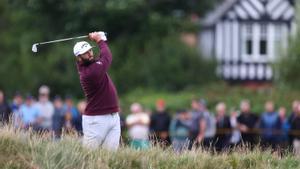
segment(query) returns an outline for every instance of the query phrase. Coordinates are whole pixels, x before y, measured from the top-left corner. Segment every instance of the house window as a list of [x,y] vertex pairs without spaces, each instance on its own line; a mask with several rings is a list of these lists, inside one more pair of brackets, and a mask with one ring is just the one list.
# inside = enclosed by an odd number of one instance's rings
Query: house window
[[260,27],[260,41],[259,45],[260,49],[259,52],[260,50],[260,55],[266,55],[267,53],[267,26],[266,24],[262,24]]
[[243,61],[248,62],[266,62],[268,58],[269,47],[270,45],[268,28],[269,30],[269,24],[267,23],[257,22],[254,22],[250,23],[246,23],[243,25],[242,34],[242,53]]
[[261,40],[260,43],[260,55],[266,55],[267,53],[267,41],[265,40]]
[[249,40],[246,40],[246,54],[248,55],[252,55],[253,47],[252,49],[253,44],[251,39],[247,39]]
[[245,38],[246,46],[245,44],[246,49],[246,51],[245,49],[247,55],[252,55],[253,53],[253,39],[252,41],[253,33],[253,28],[251,24],[247,24],[246,27],[246,34]]

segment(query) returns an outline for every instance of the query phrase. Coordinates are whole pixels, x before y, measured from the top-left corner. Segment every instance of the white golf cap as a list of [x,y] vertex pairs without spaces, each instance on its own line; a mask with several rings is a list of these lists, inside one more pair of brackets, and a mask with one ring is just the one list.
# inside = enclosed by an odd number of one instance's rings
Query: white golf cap
[[92,47],[89,43],[85,41],[80,41],[82,42],[77,42],[74,46],[73,50],[74,54],[76,57],[82,54],[83,54],[91,49]]

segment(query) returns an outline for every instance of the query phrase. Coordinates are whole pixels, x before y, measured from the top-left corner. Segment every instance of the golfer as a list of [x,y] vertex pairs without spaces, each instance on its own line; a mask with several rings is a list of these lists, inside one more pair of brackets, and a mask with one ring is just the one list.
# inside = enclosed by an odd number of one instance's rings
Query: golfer
[[112,62],[112,55],[106,41],[107,40],[104,32],[94,32],[89,34],[89,39],[96,42],[100,49],[100,57],[95,58],[90,44],[84,41],[79,42],[75,44],[73,51],[77,61],[77,67],[79,74],[81,86],[87,99],[87,106],[82,117],[82,124],[84,137],[83,138],[83,145],[89,148],[94,149],[101,146],[101,147],[112,150],[116,150],[119,146],[120,134],[120,123],[118,98],[115,86],[114,85],[107,72]]

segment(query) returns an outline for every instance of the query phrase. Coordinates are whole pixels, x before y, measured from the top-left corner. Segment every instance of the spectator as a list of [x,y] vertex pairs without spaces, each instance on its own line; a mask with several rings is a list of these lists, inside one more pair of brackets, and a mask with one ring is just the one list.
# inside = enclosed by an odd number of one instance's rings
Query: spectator
[[52,128],[54,135],[54,139],[60,139],[61,137],[63,127],[65,120],[65,116],[66,110],[64,109],[62,100],[60,96],[56,96],[54,99],[54,113],[52,119],[53,123],[52,124]]
[[233,130],[232,133],[230,140],[231,147],[233,147],[239,144],[241,139],[241,133],[239,129],[238,130],[238,125],[237,121],[238,113],[237,111],[232,111],[231,114],[230,119],[230,123]]
[[300,101],[298,100],[294,100],[292,104],[292,111],[288,119],[289,122],[292,122],[295,117],[297,116],[298,106],[300,103]]
[[[300,102],[299,100],[294,100],[292,104],[292,111],[288,119],[288,122],[291,127],[292,120],[293,121],[297,114],[298,104],[299,106]],[[292,134],[290,134],[288,135],[289,139],[289,146],[291,147],[293,144],[293,139],[294,139]]]
[[208,111],[206,107],[206,103],[205,100],[201,99],[199,103],[203,110],[204,114],[205,121],[206,123],[205,128],[205,132],[204,136],[203,145],[205,148],[211,148],[213,144],[214,137],[216,133],[216,120],[213,114]]
[[132,113],[126,118],[126,124],[128,127],[129,132],[129,136],[131,140],[131,144],[130,142],[131,147],[135,148],[136,149],[146,149],[150,146],[148,137],[149,135],[149,129],[150,119],[148,114],[143,112],[142,107],[139,103],[133,103],[130,108]]
[[158,99],[156,103],[156,110],[151,116],[150,129],[152,133],[153,133],[156,140],[154,141],[158,141],[158,142],[163,144],[164,145],[169,145],[170,141],[168,132],[171,119],[170,115],[169,114],[166,110],[165,101],[161,99]]
[[81,124],[82,119],[81,115],[78,111],[76,107],[75,107],[71,96],[66,96],[65,101],[65,103],[64,107],[66,111],[65,118],[65,124],[66,128],[70,130],[74,129],[78,132],[82,132],[82,122]]
[[20,115],[19,111],[21,106],[23,103],[23,99],[22,95],[18,92],[16,92],[13,98],[13,101],[11,105],[12,115],[12,122],[14,127],[17,128],[22,127],[19,125],[21,121],[20,120]]
[[190,139],[189,149],[191,149],[193,145],[199,146],[199,144],[203,141],[205,133],[206,127],[206,122],[204,116],[204,110],[202,106],[197,99],[193,99],[191,105],[192,109],[191,114],[190,134],[189,141]]
[[36,106],[38,109],[40,113],[41,111],[41,118],[42,120],[40,126],[42,130],[47,131],[51,130],[52,128],[52,117],[54,113],[54,108],[53,104],[49,101],[49,98],[50,90],[48,86],[47,86],[44,85],[39,88],[39,99],[37,103],[36,102]]
[[271,101],[267,101],[265,104],[265,111],[261,116],[260,123],[259,125],[262,132],[261,137],[261,143],[264,149],[265,148],[271,147],[274,151],[277,147],[278,141],[279,141],[278,136],[280,130],[281,132],[282,125],[281,127],[281,122],[277,112],[274,111],[274,103]]
[[188,148],[189,142],[189,137],[190,129],[189,125],[190,121],[190,117],[188,111],[184,110],[179,110],[176,115],[171,122],[169,130],[170,135],[172,144],[172,146],[175,152],[179,153]]
[[5,99],[4,92],[0,90],[0,126],[4,125],[9,123],[10,113],[11,115],[11,110],[8,104]]
[[226,107],[225,103],[221,102],[217,104],[216,109],[217,114],[216,119],[217,134],[215,136],[215,147],[218,152],[225,150],[229,146],[231,135],[231,128],[230,119],[226,114]]
[[12,112],[17,112],[22,104],[23,104],[23,98],[21,94],[22,93],[16,92],[13,98],[12,105],[11,103],[11,108]]
[[251,112],[251,106],[249,101],[247,100],[242,100],[240,104],[240,108],[241,114],[237,117],[238,127],[241,132],[242,141],[244,145],[250,146],[251,149],[253,149],[255,145],[257,137],[257,135],[255,132],[255,128],[257,124],[258,120],[258,118],[255,114]]
[[77,105],[78,112],[79,112],[81,116],[83,114],[85,110],[87,105],[86,101],[79,101]]
[[279,145],[281,148],[282,149],[286,149],[288,145],[288,138],[289,140],[288,134],[290,127],[290,123],[289,125],[288,118],[286,116],[286,108],[284,107],[280,107],[278,111],[279,118],[281,123],[282,129],[281,127],[281,132],[278,138],[279,138]]
[[123,143],[123,139],[127,137],[125,130],[126,130],[126,118],[123,112],[122,111],[121,107],[119,113],[120,118],[120,122],[121,132],[121,140],[122,138],[121,143]]
[[28,94],[26,97],[25,102],[20,108],[19,112],[20,114],[21,128],[26,130],[30,128],[31,126],[33,129],[34,130],[39,130],[39,124],[41,120],[40,118],[41,114],[38,109],[34,106],[34,100],[32,95]]
[[293,148],[295,155],[300,156],[300,105],[298,104],[293,110],[294,116],[290,124],[291,124],[291,134],[289,135],[293,135]]
[[[86,108],[87,104],[87,102],[85,101],[79,101],[77,105],[77,109],[80,115],[81,120],[82,118],[82,116]],[[83,131],[82,130],[80,131],[79,129],[78,133],[81,137],[83,135]],[[82,120],[80,122],[81,124],[81,128],[82,126]]]

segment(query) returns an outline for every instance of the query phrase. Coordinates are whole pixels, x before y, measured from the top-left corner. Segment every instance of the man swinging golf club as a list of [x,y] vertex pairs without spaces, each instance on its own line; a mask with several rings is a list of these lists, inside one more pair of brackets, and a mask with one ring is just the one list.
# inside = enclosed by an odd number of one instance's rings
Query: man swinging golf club
[[104,32],[93,32],[89,34],[89,39],[96,42],[100,49],[100,54],[99,58],[95,58],[91,46],[88,42],[83,41],[76,43],[73,50],[77,61],[77,68],[79,73],[81,85],[87,100],[87,106],[82,117],[83,137],[83,145],[89,148],[94,149],[101,146],[101,147],[112,150],[116,150],[119,146],[120,134],[120,123],[118,99],[116,89],[107,72],[112,62],[112,55],[106,41],[108,41]]

